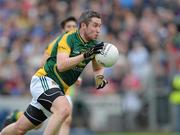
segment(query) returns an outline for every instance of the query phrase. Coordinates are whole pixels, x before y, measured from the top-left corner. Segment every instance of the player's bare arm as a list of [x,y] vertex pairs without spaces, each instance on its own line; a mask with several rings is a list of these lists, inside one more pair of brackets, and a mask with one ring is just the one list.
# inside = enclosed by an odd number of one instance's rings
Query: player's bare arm
[[95,77],[98,75],[103,75],[104,71],[104,68],[97,63],[95,59],[93,59],[92,62],[92,66],[94,73]]
[[94,73],[95,78],[96,88],[99,89],[106,87],[105,86],[108,82],[109,81],[105,80],[103,73],[104,73],[104,68],[97,63],[95,59],[93,59],[92,62],[92,66]]
[[83,54],[79,55],[75,57],[68,57],[70,56],[66,53],[59,53],[57,56],[57,67],[60,72],[67,70],[75,66],[79,63],[84,60],[84,58]]

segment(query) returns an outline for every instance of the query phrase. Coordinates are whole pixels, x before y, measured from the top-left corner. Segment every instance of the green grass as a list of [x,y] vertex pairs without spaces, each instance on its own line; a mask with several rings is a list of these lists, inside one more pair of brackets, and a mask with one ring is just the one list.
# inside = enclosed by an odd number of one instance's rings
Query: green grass
[[96,135],[180,135],[180,132],[179,134],[171,133],[99,133]]

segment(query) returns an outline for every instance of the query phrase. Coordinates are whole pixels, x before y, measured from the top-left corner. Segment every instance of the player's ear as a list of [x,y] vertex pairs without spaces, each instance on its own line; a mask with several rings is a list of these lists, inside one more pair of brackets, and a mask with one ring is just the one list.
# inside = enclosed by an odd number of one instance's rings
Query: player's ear
[[82,22],[81,24],[81,28],[86,28],[87,26],[87,24]]

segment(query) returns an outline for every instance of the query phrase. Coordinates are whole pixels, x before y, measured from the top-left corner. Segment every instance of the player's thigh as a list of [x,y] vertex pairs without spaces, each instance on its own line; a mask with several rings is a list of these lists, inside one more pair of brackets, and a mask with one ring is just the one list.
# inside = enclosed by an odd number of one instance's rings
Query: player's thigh
[[47,117],[42,110],[37,108],[37,107],[30,104],[26,110],[24,114],[27,119],[35,126],[37,126],[44,122],[47,118]]
[[57,97],[64,96],[64,92],[59,87],[52,79],[46,76],[42,76],[38,77],[39,76],[33,76],[31,81],[31,85],[30,87],[31,93],[33,97],[31,104],[33,106],[41,110],[46,114],[47,110],[49,112],[51,112],[50,109],[52,105],[52,104]]
[[70,105],[67,99],[64,94],[63,90],[56,84],[55,83],[51,78],[44,76],[40,77],[34,76],[31,82],[31,91],[33,98],[31,105],[32,105],[39,109],[44,110],[44,109],[50,112],[53,112],[51,108],[54,108],[55,111],[65,111],[69,110],[70,106]]
[[70,115],[70,114],[72,110],[71,106],[67,98],[65,97],[67,96],[58,96],[60,97],[56,98],[52,104],[51,111],[54,112],[64,113],[64,116],[66,114]]
[[[59,88],[59,86],[56,82],[55,84],[55,81],[50,78],[46,76],[33,76],[31,82],[30,89],[32,97],[33,95],[33,100],[36,101],[37,101],[40,96],[44,93],[46,94],[47,92],[48,96],[52,96],[51,97],[58,95],[53,93],[56,92],[58,93],[58,91],[56,91],[46,92],[49,91],[51,89],[55,89]],[[61,91],[63,95],[64,95],[63,92],[64,91]]]
[[[65,107],[66,104],[70,104],[69,103],[67,99],[64,94],[60,88],[51,88],[49,89],[44,92],[38,97],[37,102],[41,104],[41,106],[43,106],[47,111],[52,112],[51,109],[51,108],[53,105],[57,107],[56,108],[62,107],[60,108],[64,107],[59,104],[63,103]],[[54,105],[57,101],[59,105],[58,106]]]

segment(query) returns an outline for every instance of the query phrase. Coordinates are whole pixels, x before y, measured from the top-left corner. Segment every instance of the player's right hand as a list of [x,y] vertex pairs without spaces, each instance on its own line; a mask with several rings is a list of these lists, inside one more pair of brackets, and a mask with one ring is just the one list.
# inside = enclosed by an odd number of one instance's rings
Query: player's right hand
[[108,85],[108,82],[104,77],[103,75],[98,75],[98,77],[97,75],[95,79],[96,87],[97,89],[101,89],[105,87],[106,85],[107,83]]
[[104,44],[103,42],[97,44],[96,45],[88,50],[84,53],[84,58],[87,59],[91,58],[92,60],[94,58],[95,54],[99,54],[103,48]]

